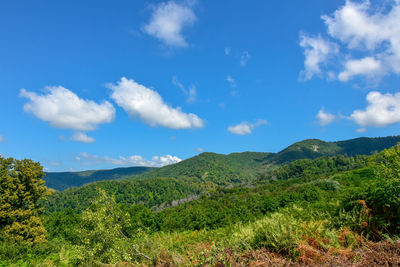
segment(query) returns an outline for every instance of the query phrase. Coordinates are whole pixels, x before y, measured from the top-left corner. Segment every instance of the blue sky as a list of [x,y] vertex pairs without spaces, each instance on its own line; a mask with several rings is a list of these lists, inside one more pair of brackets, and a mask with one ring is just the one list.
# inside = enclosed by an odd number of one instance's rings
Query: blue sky
[[7,0],[0,3],[0,108],[2,115],[0,129],[0,152],[3,156],[39,160],[47,170],[54,171],[94,169],[141,165],[160,166],[191,157],[203,151],[222,153],[249,151],[277,152],[294,142],[309,138],[317,138],[329,141],[343,140],[363,136],[399,135],[400,109],[399,79],[400,64],[400,4],[398,0],[376,1],[293,1],[289,4],[282,1],[213,1],[197,0],[177,1],[31,1]]

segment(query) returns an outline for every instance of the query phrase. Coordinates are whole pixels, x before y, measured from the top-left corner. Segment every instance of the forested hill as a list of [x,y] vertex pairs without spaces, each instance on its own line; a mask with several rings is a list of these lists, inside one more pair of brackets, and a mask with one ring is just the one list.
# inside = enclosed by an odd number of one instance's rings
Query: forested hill
[[281,151],[277,153],[249,152],[237,153],[233,153],[226,155],[207,152],[201,154],[178,163],[160,168],[137,167],[121,168],[106,170],[75,172],[47,173],[44,179],[47,187],[59,190],[63,190],[74,186],[79,187],[86,184],[102,180],[131,179],[139,179],[159,177],[166,177],[173,178],[188,177],[200,179],[219,185],[224,185],[245,183],[259,176],[259,174],[265,173],[266,169],[284,164],[300,159],[312,159],[324,156],[346,155],[348,156],[365,155],[369,155],[382,150],[393,146],[400,142],[400,136],[391,136],[387,137],[369,138],[366,137],[353,139],[344,141],[328,142],[316,139],[308,139],[295,143]]
[[376,152],[378,152],[396,145],[400,140],[400,136],[390,136],[386,137],[369,138],[365,137],[335,142],[327,142],[317,139],[309,139],[298,142],[277,153],[266,159],[266,161],[270,163],[281,164],[291,162],[298,159],[305,159],[307,158],[312,159],[324,156],[347,155],[347,156],[366,155],[370,155]]
[[265,159],[274,154],[270,153],[254,152],[232,153],[228,155],[206,152],[199,155],[175,164],[166,166],[134,177],[132,178],[174,177],[172,178],[189,177],[200,178],[205,181],[209,181],[219,185],[225,185],[242,183],[253,179],[258,173],[263,172],[264,164]]
[[47,188],[52,188],[58,190],[63,190],[73,186],[78,187],[88,183],[104,180],[112,180],[119,179],[124,177],[129,176],[140,174],[155,169],[151,167],[128,167],[126,168],[117,168],[109,170],[91,170],[79,172],[47,172],[44,178]]
[[258,174],[263,173],[270,167],[289,163],[299,159],[313,159],[325,156],[348,155],[346,156],[369,155],[374,153],[393,146],[400,142],[400,136],[390,136],[388,137],[370,138],[364,137],[344,141],[332,142],[327,142],[317,139],[309,139],[298,142],[277,153],[248,152],[238,153],[233,153],[226,155],[206,152],[178,163],[153,170],[130,178],[138,179],[141,178],[166,177],[171,177],[175,178],[184,177],[194,177],[203,179],[221,185],[242,183],[254,179]]

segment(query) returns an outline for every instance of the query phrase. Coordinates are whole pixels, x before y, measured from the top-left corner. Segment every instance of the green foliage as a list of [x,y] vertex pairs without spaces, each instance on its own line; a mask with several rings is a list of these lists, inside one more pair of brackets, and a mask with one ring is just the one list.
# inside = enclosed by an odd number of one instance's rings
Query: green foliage
[[174,177],[172,178],[185,177],[190,177],[200,179],[205,182],[211,182],[220,185],[238,184],[253,180],[257,175],[259,171],[263,168],[263,160],[272,154],[270,153],[250,152],[238,153],[234,153],[227,155],[206,152],[199,155],[175,164],[166,166],[133,178]]
[[400,179],[400,143],[392,148],[388,149],[386,149],[383,151],[376,157],[379,164],[378,167],[379,173],[380,171],[379,175],[384,177],[386,179]]
[[41,165],[30,160],[16,160],[12,158],[7,159],[0,157],[0,241],[3,240],[13,242],[23,242],[29,245],[40,243],[45,241],[45,231],[40,217],[41,207],[38,201],[46,195],[47,190],[42,179],[44,174]]
[[134,261],[135,257],[139,256],[143,256],[149,259],[147,256],[139,252],[131,242],[132,237],[128,237],[125,231],[125,225],[129,225],[130,217],[118,207],[113,197],[109,197],[104,190],[98,189],[98,197],[93,202],[91,206],[82,213],[82,221],[81,228],[78,229],[79,237],[79,241],[77,249],[81,256],[80,261],[87,264],[95,260],[104,263],[112,263],[120,261]]
[[364,233],[372,238],[379,239],[386,234],[391,235],[400,235],[400,145],[394,147],[383,151],[372,158],[377,162],[373,172],[376,178],[367,184],[364,184],[355,190],[349,191],[343,203],[344,210],[348,211],[357,212],[359,216],[364,218],[361,226],[355,227],[358,231]]
[[329,240],[329,244],[321,242],[321,245],[327,247],[331,246],[336,247],[340,246],[338,239],[338,230],[331,227],[329,219],[331,217],[325,212],[320,213],[316,212],[311,209],[306,209],[296,206],[291,207],[283,209],[279,211],[247,225],[243,226],[239,225],[234,236],[235,242],[245,247],[256,248],[264,247],[271,251],[281,253],[288,255],[295,256],[297,252],[297,248],[301,242],[310,238],[320,241],[324,239]]
[[98,181],[105,180],[115,180],[124,178],[130,176],[141,174],[149,171],[155,168],[150,167],[128,167],[126,168],[117,168],[109,170],[94,170],[78,172],[49,172],[45,173],[44,179],[47,187],[57,190],[64,190],[71,187],[79,187],[86,184]]
[[59,239],[67,241],[72,243],[76,243],[79,239],[79,234],[77,230],[81,227],[82,221],[81,217],[71,209],[65,210],[67,211],[57,212],[53,213],[46,217],[44,222],[47,233],[50,239]]
[[80,212],[87,208],[97,196],[97,188],[101,188],[109,195],[114,196],[117,203],[125,204],[129,205],[142,204],[149,208],[158,206],[162,204],[168,205],[172,205],[173,200],[182,199],[198,194],[206,189],[207,184],[200,184],[199,179],[180,178],[182,179],[166,178],[154,178],[149,179],[118,181],[103,181],[94,183],[78,188],[72,188],[59,192],[54,192],[44,203],[45,209],[47,213],[53,212],[64,211],[70,208],[78,212]]
[[[398,137],[384,139],[361,139],[325,144],[318,140],[309,140],[293,146],[284,153],[273,154],[248,152],[225,155],[206,153],[180,163],[151,171],[128,180],[98,182],[81,187],[57,192],[45,202],[47,211],[45,221],[49,242],[32,248],[21,243],[0,242],[0,264],[20,266],[57,266],[114,264],[124,262],[140,265],[202,266],[207,265],[228,265],[231,259],[247,251],[262,248],[291,257],[295,260],[304,256],[305,250],[330,254],[348,252],[359,245],[362,238],[375,239],[400,235],[400,183],[399,170],[400,148],[396,147],[371,156],[346,157],[346,149],[354,149],[352,156],[360,152],[371,152],[373,148],[385,147]],[[253,183],[267,169],[272,169],[264,178],[272,178]],[[282,166],[272,165],[277,161],[277,156],[287,164]],[[292,160],[305,156],[313,159]],[[359,147],[360,142],[366,147]]]
[[337,156],[327,157],[322,157],[314,159],[300,159],[272,170],[264,174],[264,179],[286,179],[300,177],[312,176],[350,170],[367,166],[368,162],[368,157],[364,156],[346,157],[342,155]]

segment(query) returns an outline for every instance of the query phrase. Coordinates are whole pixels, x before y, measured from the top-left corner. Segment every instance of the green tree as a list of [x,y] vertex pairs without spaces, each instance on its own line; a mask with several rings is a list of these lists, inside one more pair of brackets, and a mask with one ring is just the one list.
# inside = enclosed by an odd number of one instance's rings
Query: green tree
[[82,228],[78,230],[80,238],[80,244],[77,248],[81,252],[83,264],[92,261],[99,261],[103,263],[111,263],[121,261],[134,261],[136,257],[143,257],[150,260],[150,258],[138,250],[133,242],[133,238],[126,233],[126,226],[130,226],[130,218],[129,214],[125,212],[117,205],[113,196],[108,197],[105,191],[98,188],[98,197],[93,202],[91,206],[82,212]]
[[23,242],[29,245],[40,243],[45,241],[45,231],[40,216],[42,209],[39,200],[45,197],[47,193],[47,189],[44,184],[43,178],[44,174],[40,164],[27,159],[23,160],[18,160],[11,158],[7,158],[0,157],[0,239],[14,241]]
[[380,171],[382,176],[386,179],[390,179],[394,178],[399,179],[400,177],[400,144],[399,144],[389,149],[386,149],[379,154],[378,157],[379,162],[380,160],[380,165],[378,166],[378,170]]

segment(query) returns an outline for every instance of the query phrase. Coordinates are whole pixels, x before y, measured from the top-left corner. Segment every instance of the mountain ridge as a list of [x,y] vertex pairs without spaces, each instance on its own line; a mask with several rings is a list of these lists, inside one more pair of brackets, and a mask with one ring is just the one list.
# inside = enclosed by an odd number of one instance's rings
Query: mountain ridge
[[241,152],[235,152],[227,154],[220,154],[212,152],[204,152],[175,164],[168,165],[160,168],[148,167],[130,167],[118,168],[107,170],[94,170],[78,172],[48,172],[44,178],[48,187],[58,190],[64,190],[73,186],[81,186],[86,184],[103,180],[138,179],[145,179],[159,177],[167,177],[171,178],[186,177],[194,177],[208,181],[222,186],[232,184],[236,184],[252,180],[255,177],[269,168],[289,163],[298,159],[313,159],[325,156],[345,155],[349,156],[364,155],[369,155],[382,150],[393,146],[400,142],[400,135],[396,136],[378,137],[363,137],[340,141],[329,142],[318,139],[306,139],[295,143],[276,153],[264,152],[253,152],[249,151]]

